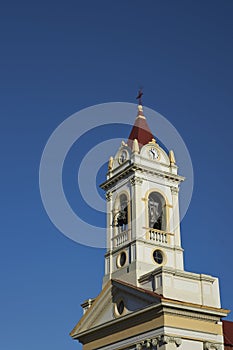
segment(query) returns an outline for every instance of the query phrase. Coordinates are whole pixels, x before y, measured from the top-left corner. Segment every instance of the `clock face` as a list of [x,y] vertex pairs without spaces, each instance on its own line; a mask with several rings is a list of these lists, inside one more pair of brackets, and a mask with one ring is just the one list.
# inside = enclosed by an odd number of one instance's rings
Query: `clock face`
[[119,160],[118,158],[119,164],[120,164],[124,163],[126,160],[128,155],[126,150],[124,150],[120,153]]
[[149,149],[149,153],[150,159],[155,160],[157,160],[159,158],[159,154],[158,150],[154,147],[153,147]]

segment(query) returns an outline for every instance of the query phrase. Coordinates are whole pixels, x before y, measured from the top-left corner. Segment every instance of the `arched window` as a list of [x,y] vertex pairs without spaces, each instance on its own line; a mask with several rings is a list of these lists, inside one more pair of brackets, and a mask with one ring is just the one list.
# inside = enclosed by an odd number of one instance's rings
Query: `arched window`
[[156,192],[152,192],[149,196],[148,201],[148,209],[149,223],[149,227],[152,228],[160,230],[166,230],[165,206],[165,202],[164,198],[160,193]]
[[128,202],[127,197],[125,194],[121,194],[120,196],[119,205],[119,211],[117,217],[117,226],[119,227],[119,231],[123,232],[124,231],[128,229]]

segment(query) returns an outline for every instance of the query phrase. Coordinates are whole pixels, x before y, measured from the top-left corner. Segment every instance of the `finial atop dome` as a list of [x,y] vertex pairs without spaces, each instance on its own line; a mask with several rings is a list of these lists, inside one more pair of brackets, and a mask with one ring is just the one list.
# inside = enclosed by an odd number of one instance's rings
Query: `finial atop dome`
[[138,110],[139,112],[143,112],[143,108],[142,105],[138,105]]
[[137,117],[141,117],[145,119],[144,113],[143,110],[143,106],[142,105],[138,105],[138,110]]

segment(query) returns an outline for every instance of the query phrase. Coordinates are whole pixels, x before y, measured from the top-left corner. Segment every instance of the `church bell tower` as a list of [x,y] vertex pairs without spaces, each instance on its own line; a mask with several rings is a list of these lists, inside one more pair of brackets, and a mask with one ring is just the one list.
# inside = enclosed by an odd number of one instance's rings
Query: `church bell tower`
[[179,188],[185,178],[179,174],[173,150],[168,152],[161,147],[150,130],[143,112],[143,107],[139,103],[136,119],[128,140],[122,143],[114,156],[109,159],[107,179],[100,187],[106,191],[107,217],[107,251],[105,255],[105,271],[102,290],[97,298],[89,299],[82,304],[85,313],[70,335],[81,342],[84,350],[115,350],[131,349],[140,350],[145,349],[170,350],[178,348],[181,350],[224,349],[221,318],[227,315],[228,310],[221,309],[218,279],[209,275],[192,273],[184,270],[183,251],[181,244],[179,208]]
[[107,179],[101,186],[106,192],[108,218],[107,243],[108,249],[105,258],[105,271],[104,284],[111,279],[119,279],[140,287],[140,277],[159,267],[175,268],[183,271],[183,251],[181,247],[179,213],[179,185],[185,179],[179,175],[173,151],[168,154],[158,145],[149,128],[141,105],[138,105],[138,112],[135,123],[130,134],[127,144],[123,141],[114,158],[110,157]]

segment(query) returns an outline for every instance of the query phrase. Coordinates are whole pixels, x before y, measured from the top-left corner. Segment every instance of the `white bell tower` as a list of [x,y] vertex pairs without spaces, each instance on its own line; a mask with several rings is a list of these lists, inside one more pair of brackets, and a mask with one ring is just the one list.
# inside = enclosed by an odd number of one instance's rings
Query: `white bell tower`
[[159,146],[150,130],[143,112],[143,106],[138,104],[138,113],[127,143],[123,141],[114,158],[110,156],[107,180],[100,186],[106,191],[107,207],[107,252],[105,256],[105,275],[103,281],[103,286],[110,280],[114,279],[129,283],[137,287],[141,287],[155,292],[167,297],[189,302],[203,302],[210,306],[220,306],[218,279],[203,274],[199,275],[184,271],[183,252],[181,245],[179,208],[179,187],[184,178],[178,174],[178,169],[173,151],[166,152],[163,148]]
[[178,175],[173,150],[168,154],[158,145],[149,128],[141,105],[138,105],[138,114],[127,144],[123,142],[114,158],[110,157],[107,181],[100,186],[106,190],[108,221],[107,240],[108,248],[106,258],[104,283],[113,278],[124,280],[139,286],[139,277],[161,266],[183,270],[183,251],[181,247],[179,213],[179,185],[185,179]]

